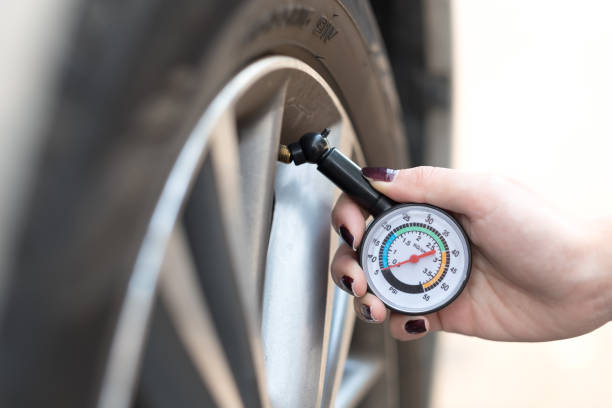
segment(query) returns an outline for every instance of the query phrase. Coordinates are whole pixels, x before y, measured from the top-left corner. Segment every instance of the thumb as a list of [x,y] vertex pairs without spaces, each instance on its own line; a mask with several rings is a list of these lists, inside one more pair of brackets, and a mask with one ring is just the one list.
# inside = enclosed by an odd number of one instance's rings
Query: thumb
[[457,170],[437,167],[424,166],[407,169],[397,170],[375,167],[364,167],[361,172],[375,189],[397,202],[405,202],[426,203],[470,217],[482,214],[491,203],[485,196],[487,179],[484,175]]

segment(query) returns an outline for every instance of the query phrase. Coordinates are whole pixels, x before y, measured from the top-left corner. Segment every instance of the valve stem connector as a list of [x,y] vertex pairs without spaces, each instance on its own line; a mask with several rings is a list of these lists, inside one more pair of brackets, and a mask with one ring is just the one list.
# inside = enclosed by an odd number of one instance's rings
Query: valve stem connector
[[[298,142],[292,143],[286,147],[281,145],[279,152],[279,160],[286,163],[293,161],[296,166],[307,162],[316,164],[319,171],[346,193],[359,205],[375,217],[393,206],[394,202],[387,197],[376,191],[362,175],[360,167],[334,147],[330,147],[326,137],[329,133],[329,129],[325,129],[320,133],[307,133],[300,138]],[[289,151],[289,160],[287,161],[285,149]]]
[[288,147],[293,161],[297,166],[307,162],[315,164],[319,162],[323,155],[331,149],[327,140],[327,136],[329,133],[329,129],[325,128],[322,132],[318,133],[313,132],[304,134],[297,142],[289,144]]
[[278,161],[288,164],[290,164],[292,161],[291,153],[287,146],[283,145],[280,145],[278,153]]

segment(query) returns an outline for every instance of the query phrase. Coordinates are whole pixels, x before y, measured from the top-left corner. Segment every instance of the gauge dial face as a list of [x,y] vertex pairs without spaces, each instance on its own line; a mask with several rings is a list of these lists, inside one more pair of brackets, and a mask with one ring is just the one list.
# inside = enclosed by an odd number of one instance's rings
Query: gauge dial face
[[370,224],[361,248],[360,261],[366,275],[370,290],[388,306],[397,311],[409,314],[425,314],[441,309],[457,297],[465,285],[469,276],[471,264],[471,256],[469,243],[463,230],[454,218],[439,208],[418,204],[406,204],[397,206],[384,213]]

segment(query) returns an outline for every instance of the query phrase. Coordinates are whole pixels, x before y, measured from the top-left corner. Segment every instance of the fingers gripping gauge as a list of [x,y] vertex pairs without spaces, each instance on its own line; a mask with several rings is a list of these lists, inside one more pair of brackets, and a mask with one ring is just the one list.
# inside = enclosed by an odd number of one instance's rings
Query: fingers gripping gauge
[[386,211],[371,222],[362,241],[359,257],[360,263],[365,273],[369,289],[390,308],[403,313],[417,315],[430,313],[440,309],[452,302],[459,295],[469,278],[471,253],[467,238],[461,226],[447,213],[436,207],[420,204],[399,204]]
[[335,148],[329,148],[326,137],[329,132],[326,128],[322,133],[307,133],[298,142],[280,148],[279,160],[288,163],[292,161],[297,165],[308,162],[317,164],[320,171],[374,217],[367,229],[360,248],[359,260],[366,276],[369,291],[373,293],[391,309],[406,314],[417,315],[430,313],[441,309],[457,298],[467,283],[471,268],[471,254],[469,241],[461,226],[450,214],[439,208],[424,204],[399,204],[376,191],[362,175],[359,167]]

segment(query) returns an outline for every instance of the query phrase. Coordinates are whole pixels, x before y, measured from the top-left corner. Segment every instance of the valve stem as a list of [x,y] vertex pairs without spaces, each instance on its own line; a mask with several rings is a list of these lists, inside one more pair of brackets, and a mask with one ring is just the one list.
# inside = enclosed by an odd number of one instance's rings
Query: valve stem
[[292,159],[290,151],[286,145],[280,145],[278,153],[278,161],[288,164],[292,163]]

